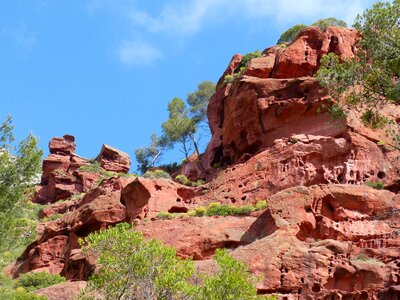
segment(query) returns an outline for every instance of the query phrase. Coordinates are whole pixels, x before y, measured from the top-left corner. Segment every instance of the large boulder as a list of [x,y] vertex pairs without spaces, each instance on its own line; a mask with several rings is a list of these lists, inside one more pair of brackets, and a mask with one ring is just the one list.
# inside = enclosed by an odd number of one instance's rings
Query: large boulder
[[115,148],[105,144],[102,147],[100,152],[96,159],[100,164],[102,168],[108,171],[124,173],[128,173],[130,168],[131,162],[129,155]]

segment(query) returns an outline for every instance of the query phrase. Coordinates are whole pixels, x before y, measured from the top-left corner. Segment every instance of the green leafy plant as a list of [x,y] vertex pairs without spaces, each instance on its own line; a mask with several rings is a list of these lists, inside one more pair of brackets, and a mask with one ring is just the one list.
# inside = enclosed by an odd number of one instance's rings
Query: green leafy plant
[[252,59],[261,57],[262,53],[261,51],[257,50],[254,51],[249,53],[245,54],[242,59],[236,68],[234,72],[234,74],[242,74],[245,69],[246,69],[248,64]]
[[320,28],[323,32],[325,30],[330,26],[336,26],[343,27],[347,27],[347,23],[345,21],[330,17],[331,18],[321,19],[313,23],[311,26],[315,26]]
[[220,268],[212,275],[197,273],[192,261],[177,257],[175,249],[164,245],[160,242],[155,240],[146,240],[140,232],[133,231],[130,225],[121,223],[112,228],[89,234],[81,243],[86,254],[96,254],[98,267],[95,274],[89,278],[88,287],[81,293],[80,300],[109,299],[169,299],[173,300],[184,299],[196,300],[255,299],[276,299],[272,297],[267,298],[257,296],[255,284],[259,279],[250,274],[245,265],[231,257],[226,249],[218,249],[214,258]]
[[147,171],[143,176],[144,178],[155,179],[168,179],[172,180],[171,176],[166,172],[162,170],[158,169],[157,170],[151,171]]
[[37,214],[39,205],[32,204],[28,199],[31,195],[30,188],[34,183],[36,178],[39,173],[41,166],[42,151],[37,148],[38,140],[31,134],[17,145],[14,142],[12,119],[9,115],[4,122],[0,126],[0,228],[0,270],[7,264],[19,255],[21,250],[35,238],[36,233],[35,229],[38,222]]
[[162,219],[173,219],[174,217],[175,216],[171,213],[167,212],[161,212],[157,214],[157,218]]
[[59,275],[56,275],[45,272],[28,272],[30,273],[21,274],[18,279],[17,284],[18,287],[22,287],[29,291],[31,291],[42,288],[50,286],[55,284],[60,283],[65,281],[65,278]]
[[88,287],[80,299],[179,299],[184,296],[194,294],[195,288],[189,283],[189,279],[195,273],[193,262],[177,258],[175,249],[164,245],[157,240],[146,241],[141,233],[132,231],[130,226],[126,224],[118,224],[117,226],[97,233],[91,233],[85,240],[83,251],[87,253],[98,253],[98,271],[90,278]]
[[[355,108],[362,113],[362,121],[367,125],[375,129],[388,126],[388,121],[381,114],[381,106],[387,103],[400,104],[400,30],[398,23],[400,16],[400,0],[395,0],[391,2],[378,2],[373,7],[357,17],[354,26],[362,36],[357,45],[356,57],[341,61],[336,54],[331,53],[321,58],[321,67],[317,73],[317,77],[321,85],[326,88],[338,107],[345,113]],[[392,135],[394,142],[399,141],[396,130]]]
[[277,44],[289,44],[293,42],[300,32],[306,28],[307,28],[307,25],[301,24],[297,24],[290,28],[281,35],[277,42]]
[[374,188],[375,189],[380,190],[384,189],[384,183],[380,182],[367,182],[366,184],[370,187]]

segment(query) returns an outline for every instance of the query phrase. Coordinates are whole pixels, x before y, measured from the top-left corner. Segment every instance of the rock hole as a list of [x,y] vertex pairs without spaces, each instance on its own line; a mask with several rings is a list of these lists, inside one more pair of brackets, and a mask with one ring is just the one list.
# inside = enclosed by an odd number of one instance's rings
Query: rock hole
[[304,284],[305,280],[302,276],[301,279],[301,283]]
[[235,198],[231,198],[231,203],[236,203],[236,199]]
[[247,196],[244,196],[242,197],[241,198],[242,201],[246,200]]
[[156,190],[158,191],[162,190],[162,187],[158,185],[155,185]]
[[242,188],[243,186],[241,183],[239,186],[238,184],[238,188]]
[[176,202],[181,202],[181,200],[182,199],[178,198],[177,197]]
[[378,178],[380,179],[384,179],[386,175],[385,172],[381,171],[379,171],[377,175]]
[[321,288],[319,284],[314,284],[312,288],[312,291],[316,293],[319,293],[321,290]]
[[306,205],[305,210],[307,213],[311,213],[312,211],[312,210],[311,206],[307,206]]
[[188,208],[186,207],[176,206],[171,207],[168,211],[170,213],[184,213],[188,212]]

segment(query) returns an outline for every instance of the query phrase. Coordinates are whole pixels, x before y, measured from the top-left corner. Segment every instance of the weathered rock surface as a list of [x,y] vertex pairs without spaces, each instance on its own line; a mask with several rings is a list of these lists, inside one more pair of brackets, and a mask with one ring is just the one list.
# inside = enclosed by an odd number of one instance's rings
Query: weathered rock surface
[[106,170],[115,172],[120,173],[128,173],[130,168],[131,162],[129,155],[115,148],[108,145],[104,144],[99,154],[96,159],[100,164],[101,167]]
[[[357,113],[350,114],[347,120],[334,120],[330,114],[324,113],[325,107],[329,106],[329,98],[313,76],[319,67],[319,59],[325,54],[333,52],[343,59],[354,57],[355,44],[359,36],[355,30],[336,27],[331,27],[322,33],[317,27],[311,27],[304,30],[293,43],[284,48],[277,46],[264,50],[262,57],[251,60],[242,75],[235,79],[233,83],[224,83],[224,77],[234,73],[240,56],[235,56],[218,83],[216,92],[210,100],[208,111],[208,117],[212,134],[211,141],[202,157],[202,162],[204,170],[202,176],[211,179],[215,174],[214,165],[231,165],[245,161],[254,155],[272,146],[275,140],[289,138],[294,135],[303,134],[323,136],[338,138],[347,136],[351,132],[355,132],[376,142],[381,140],[391,145],[391,140],[381,131],[373,131],[362,125]],[[399,106],[388,108],[386,114],[391,120],[398,121],[400,114]]]
[[182,212],[187,212],[190,207],[191,199],[197,195],[202,194],[200,189],[193,189],[174,182],[170,180],[160,179],[156,179],[152,180],[143,178],[137,178],[128,184],[122,191],[121,202],[126,208],[127,220],[132,221],[137,218],[141,219],[148,218],[155,218],[158,213],[163,212],[177,213]]
[[[51,140],[49,144],[50,155],[43,160],[43,172],[41,181],[41,185],[36,187],[36,194],[33,201],[39,203],[52,203],[62,199],[66,199],[76,194],[88,191],[96,186],[97,181],[101,179],[101,175],[96,173],[90,172],[80,171],[79,168],[90,164],[89,160],[79,156],[74,153],[76,146],[74,137],[70,135],[64,135],[63,138],[56,137]],[[107,145],[103,145],[101,151],[96,160],[98,161],[102,169],[113,172],[128,173],[130,166],[130,158],[126,153]]]
[[[126,178],[112,177],[99,184],[100,174],[79,171],[89,161],[76,155],[74,137],[54,138],[50,143],[50,154],[43,163],[42,183],[37,189],[36,202],[46,203],[71,198],[67,201],[55,203],[42,210],[41,217],[60,217],[39,225],[39,238],[28,247],[10,271],[15,276],[23,272],[44,270],[62,275],[71,280],[84,280],[95,270],[95,257],[85,257],[77,241],[92,232],[124,221],[137,222],[136,228],[148,238],[155,238],[175,247],[179,256],[194,258],[198,269],[208,273],[216,269],[212,257],[219,247],[229,248],[234,257],[246,263],[252,273],[264,276],[257,286],[259,293],[279,295],[280,299],[400,299],[400,194],[400,155],[383,131],[366,128],[360,121],[359,111],[352,111],[345,120],[339,121],[322,112],[329,99],[313,76],[318,68],[319,59],[328,52],[334,52],[344,59],[354,56],[357,33],[351,29],[332,27],[323,32],[316,28],[308,28],[301,33],[296,41],[284,48],[280,46],[264,49],[262,57],[251,60],[244,72],[231,83],[224,83],[225,76],[233,74],[242,59],[242,55],[235,55],[218,83],[216,92],[210,101],[208,115],[212,136],[206,151],[200,158],[191,160],[179,171],[193,180],[206,177],[210,182],[199,188],[191,188],[165,179]],[[209,217],[187,217],[164,221],[157,216],[160,212],[181,213],[215,201],[232,205],[254,204],[263,199],[268,200],[268,208],[245,216]],[[96,160],[104,170],[126,173],[130,167],[130,159],[126,154],[105,144]],[[395,121],[391,129],[398,131],[397,123],[400,119],[400,106],[385,106],[382,111],[390,119]],[[368,182],[382,182],[387,190],[376,190],[366,186]]]
[[252,272],[265,275],[264,280],[258,284],[258,289],[265,292],[276,291],[284,294],[301,295],[301,298],[322,299],[333,297],[360,297],[364,299],[373,299],[386,288],[398,284],[399,269],[397,265],[400,257],[398,229],[400,225],[398,213],[400,206],[397,196],[387,191],[378,191],[363,186],[339,185],[323,185],[308,188],[296,187],[281,192],[269,198],[270,212],[278,228],[273,234],[246,246],[237,249],[232,252],[233,256],[246,262]]
[[196,260],[204,260],[210,258],[218,248],[226,248],[233,249],[240,246],[249,244],[268,235],[276,229],[274,222],[268,212],[254,216],[200,217],[195,217],[172,220],[158,220],[151,222],[141,223],[135,228],[143,233],[146,237],[160,240],[167,244],[174,246],[177,250],[178,255],[185,258],[192,258]]

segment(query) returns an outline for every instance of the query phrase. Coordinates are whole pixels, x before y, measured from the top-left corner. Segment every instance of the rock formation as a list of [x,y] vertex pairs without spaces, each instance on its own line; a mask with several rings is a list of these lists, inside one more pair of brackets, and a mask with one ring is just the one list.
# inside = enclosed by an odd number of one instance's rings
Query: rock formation
[[[246,263],[252,273],[264,276],[257,286],[259,294],[277,294],[282,299],[398,299],[400,295],[400,190],[400,155],[383,131],[369,129],[363,125],[356,111],[343,120],[336,120],[323,109],[330,105],[329,98],[313,76],[317,70],[319,59],[328,52],[334,52],[343,59],[353,57],[358,36],[355,30],[332,27],[323,32],[313,27],[304,30],[293,43],[285,47],[277,46],[264,50],[263,55],[250,61],[246,69],[237,75],[236,70],[242,59],[242,55],[235,55],[218,83],[216,91],[209,104],[208,116],[213,136],[201,160],[192,160],[180,171],[194,178],[207,178],[209,182],[198,188],[187,187],[170,180],[123,176],[130,168],[129,156],[105,144],[96,160],[103,171],[108,171],[107,175],[85,171],[81,166],[90,164],[89,160],[76,156],[74,137],[55,138],[49,143],[50,155],[43,161],[43,176],[34,201],[42,203],[54,203],[41,210],[40,217],[52,219],[40,224],[38,239],[29,246],[13,266],[13,276],[30,271],[45,270],[65,276],[68,280],[86,280],[95,267],[95,258],[83,255],[77,240],[97,230],[125,221],[138,223],[136,228],[148,238],[155,238],[175,247],[179,256],[193,258],[200,269],[207,271],[214,269],[211,259],[218,247],[230,248],[232,256]],[[158,217],[159,212],[182,213],[216,201],[237,206],[255,203],[260,200],[267,200],[268,208],[243,216],[184,217],[164,221]],[[392,128],[398,132],[397,123],[400,119],[400,107],[386,106],[382,112],[395,122]],[[387,190],[376,190],[366,185],[378,182]],[[225,75],[234,75],[233,83],[225,81]],[[49,295],[54,292],[50,289],[42,293]]]

